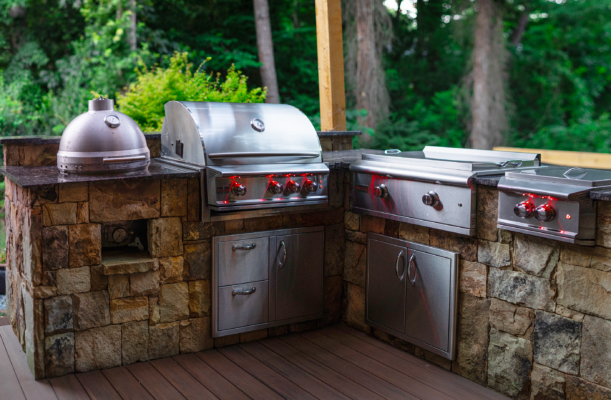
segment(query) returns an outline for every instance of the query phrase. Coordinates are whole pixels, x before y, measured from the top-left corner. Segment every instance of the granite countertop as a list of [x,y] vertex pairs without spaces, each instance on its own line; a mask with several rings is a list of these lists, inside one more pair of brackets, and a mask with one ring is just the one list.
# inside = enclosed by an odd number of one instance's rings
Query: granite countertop
[[[62,136],[14,136],[12,137],[0,137],[0,144],[8,144],[19,145],[30,144],[34,145],[53,144],[59,144]],[[317,131],[318,137],[341,136],[357,136],[363,133],[360,131]],[[152,140],[160,140],[162,135],[158,132],[151,132],[149,133],[145,133],[145,138]]]
[[199,172],[164,163],[156,159],[152,159],[150,164],[148,170],[139,171],[127,173],[100,175],[71,175],[60,174],[56,166],[29,167],[15,166],[0,167],[0,174],[4,175],[20,187],[25,188],[47,185],[75,182],[85,182],[119,180],[136,178],[141,179],[189,178],[194,177],[199,177]]

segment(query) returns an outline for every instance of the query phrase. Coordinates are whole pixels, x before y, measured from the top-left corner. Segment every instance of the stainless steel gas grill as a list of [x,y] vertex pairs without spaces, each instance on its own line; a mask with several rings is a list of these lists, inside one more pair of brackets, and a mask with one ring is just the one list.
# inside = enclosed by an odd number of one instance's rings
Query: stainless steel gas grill
[[300,110],[288,105],[264,104],[245,104],[171,101],[165,104],[165,118],[162,130],[162,160],[202,171],[202,220],[206,221],[218,214],[257,209],[281,209],[285,207],[306,207],[328,204],[327,183],[329,168],[322,161],[322,150],[317,133],[307,117]]
[[534,154],[436,147],[426,146],[423,151],[409,152],[401,152],[397,150],[387,150],[384,155],[370,154],[363,154],[362,160],[352,164],[350,170],[353,176],[353,209],[355,213],[371,215],[468,235],[475,235],[476,187],[473,181],[477,176],[500,175],[507,171],[516,171],[540,168],[540,154]]
[[548,238],[565,242],[591,246],[595,245],[596,221],[596,209],[594,201],[590,197],[590,191],[598,189],[611,187],[611,171],[561,167],[551,167],[539,170],[506,173],[498,184],[499,194],[498,228]]

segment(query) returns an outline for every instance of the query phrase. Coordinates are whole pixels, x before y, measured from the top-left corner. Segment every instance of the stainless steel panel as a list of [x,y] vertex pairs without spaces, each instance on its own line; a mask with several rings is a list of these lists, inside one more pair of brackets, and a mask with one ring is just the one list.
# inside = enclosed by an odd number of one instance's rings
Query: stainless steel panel
[[[530,191],[524,192],[502,189],[499,193],[498,218],[498,228],[543,237],[570,243],[575,243],[585,245],[594,245],[596,230],[596,209],[594,201],[583,196],[580,201],[559,200],[550,196],[542,196],[534,194]],[[555,210],[556,216],[552,221],[542,222],[533,217],[525,218],[517,216],[514,212],[514,206],[527,200],[536,207],[543,205],[549,205]]]
[[275,273],[276,286],[275,290],[276,320],[283,320],[308,315],[321,313],[323,309],[323,272],[324,232],[314,232],[281,236],[276,236],[276,248],[273,266]]
[[[366,303],[366,322],[372,326],[415,344],[434,353],[451,360],[454,359],[456,340],[456,323],[458,284],[458,273],[459,253],[453,252],[377,234],[368,233],[368,265]],[[374,271],[380,271],[381,266],[372,266],[375,259],[378,264],[384,258],[385,269],[401,275],[401,269],[397,267],[396,259],[380,253],[380,251],[390,252],[391,245],[396,256],[396,249],[407,248],[407,265],[404,278],[405,302],[395,306],[405,309],[405,316],[404,334],[370,317],[370,311],[379,308],[388,308],[388,303],[397,303],[396,297],[400,290],[393,283],[392,274],[374,276]],[[375,285],[388,288],[389,295],[396,300],[385,299],[381,291],[377,293],[371,290],[372,278],[382,280]],[[387,243],[387,247],[371,247],[377,242]]]
[[[186,151],[188,146],[197,146],[199,140],[199,149],[189,149],[189,153],[184,155],[185,160],[201,163],[204,156],[206,165],[297,163],[322,162],[322,151],[316,131],[307,117],[295,107],[278,104],[248,104],[197,102],[168,102],[165,107],[167,124],[168,128],[162,131],[162,150],[165,155],[176,153],[174,143],[180,139]],[[263,121],[264,126],[262,130],[255,124],[255,120]],[[189,122],[176,121],[189,119]],[[205,151],[199,152],[205,145]]]
[[[204,166],[206,165],[206,160],[204,152],[204,144],[197,125],[189,110],[181,102],[171,101],[164,104],[165,115],[161,135],[161,155],[163,156]],[[183,150],[180,156],[177,152],[177,144],[178,140],[182,144]]]
[[[218,307],[217,317],[218,319],[218,330],[221,331],[239,327],[243,327],[268,322],[268,312],[269,294],[268,281],[262,281],[218,288],[218,298],[216,306]],[[250,294],[239,295],[233,293],[252,291],[254,287],[255,291]]]
[[[410,248],[409,251],[406,278],[406,310],[405,335],[409,337],[432,346],[440,351],[449,352],[449,344],[451,332],[450,319],[452,303],[452,276],[456,274],[452,269],[452,263],[450,258],[442,257],[419,251]],[[454,269],[458,268],[454,264]]]
[[367,290],[366,323],[376,323],[400,334],[405,333],[405,297],[408,253],[406,246],[398,246],[381,241],[369,238],[367,250]]
[[[410,218],[410,223],[427,226],[431,223],[439,224],[441,230],[446,225],[449,231],[454,228],[460,228],[470,233],[475,227],[476,187],[461,187],[438,184],[388,178],[384,176],[365,174],[353,174],[353,203],[355,210],[370,210]],[[435,208],[425,205],[422,201],[422,196],[430,191],[437,192],[442,207]],[[373,194],[374,188],[382,184],[386,185],[388,190],[388,196],[384,199],[377,197]]]
[[369,215],[373,216],[407,223],[447,231],[469,236],[474,236],[476,233],[476,229],[474,225],[472,228],[463,228],[430,221],[396,215],[394,214],[375,211],[363,208],[353,207],[352,212],[361,215]]
[[269,260],[269,237],[252,239],[246,239],[217,243],[218,259],[219,264],[218,285],[221,286],[239,284],[248,282],[259,281],[268,279]]
[[[306,174],[298,175],[292,174],[257,176],[234,176],[221,178],[215,176],[209,169],[208,177],[207,198],[209,207],[215,207],[219,210],[225,209],[232,209],[243,206],[254,205],[258,208],[267,207],[279,207],[283,204],[288,203],[292,205],[298,205],[305,202],[324,201],[328,200],[328,175],[316,175]],[[290,193],[285,189],[282,193],[272,194],[267,190],[272,181],[277,181],[284,189],[289,180],[298,183],[303,189],[296,193]],[[319,185],[315,192],[309,193],[303,188],[303,184],[306,179],[312,180]],[[238,184],[243,185],[246,189],[245,195],[239,196],[232,193],[232,188]]]
[[537,183],[544,182],[581,187],[581,189],[575,188],[572,190],[584,190],[584,188],[611,186],[611,171],[605,170],[588,169],[564,167],[550,167],[539,170],[524,171],[519,173],[515,172],[509,172],[505,174],[508,179],[537,181]]

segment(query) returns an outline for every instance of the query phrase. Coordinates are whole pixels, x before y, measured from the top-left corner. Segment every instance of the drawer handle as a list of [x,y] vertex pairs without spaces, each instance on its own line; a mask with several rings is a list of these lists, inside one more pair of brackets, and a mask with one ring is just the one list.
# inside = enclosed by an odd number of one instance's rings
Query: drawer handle
[[[412,254],[409,259],[407,272],[408,274],[408,278],[411,284],[411,286],[414,286],[417,278],[416,270],[416,266],[417,268],[415,256],[416,255]],[[411,276],[411,267],[413,263],[414,269],[414,276],[412,280]]]
[[279,268],[283,268],[286,262],[287,255],[287,251],[286,246],[284,241],[282,240],[280,244],[284,251],[284,254],[283,259],[281,263],[279,263]]
[[401,283],[404,279],[405,272],[405,268],[400,276],[399,273],[399,261],[403,255],[403,250],[401,250],[396,260],[395,270],[397,277]]
[[250,244],[252,245],[238,246],[233,245],[232,247],[232,251],[241,250],[251,250],[256,248],[256,244],[254,243]]
[[245,290],[240,290],[242,289],[232,291],[232,296],[241,295],[248,295],[252,294],[256,291],[256,287],[252,287],[251,289]]

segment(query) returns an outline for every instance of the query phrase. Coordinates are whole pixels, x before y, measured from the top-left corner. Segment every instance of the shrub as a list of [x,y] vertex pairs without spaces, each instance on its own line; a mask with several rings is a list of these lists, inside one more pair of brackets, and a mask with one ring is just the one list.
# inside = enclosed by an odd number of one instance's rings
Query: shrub
[[248,90],[246,77],[232,65],[223,81],[220,74],[208,73],[201,71],[203,65],[192,73],[192,64],[188,63],[187,53],[177,53],[171,58],[169,68],[154,68],[150,70],[144,68],[138,71],[137,81],[130,86],[124,95],[118,94],[117,101],[120,111],[130,116],[139,124],[143,131],[160,131],[162,126],[164,114],[164,103],[174,100],[183,101],[201,101],[247,103],[262,103],[266,96],[266,90],[259,88]]

